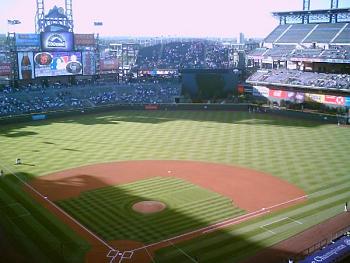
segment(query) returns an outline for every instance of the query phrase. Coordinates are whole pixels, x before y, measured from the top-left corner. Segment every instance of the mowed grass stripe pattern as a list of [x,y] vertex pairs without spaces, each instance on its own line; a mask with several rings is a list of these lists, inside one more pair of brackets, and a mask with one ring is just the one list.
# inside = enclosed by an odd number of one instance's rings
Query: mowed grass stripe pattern
[[[28,261],[37,262],[81,262],[81,258],[89,248],[88,244],[75,234],[71,232],[69,228],[61,223],[58,219],[41,207],[37,205],[27,193],[23,191],[23,186],[13,177],[5,176],[7,177],[0,177],[0,223],[4,228],[5,232],[9,232],[11,238],[16,245],[19,254],[24,256]],[[11,259],[1,259],[7,262],[11,262]]]
[[169,159],[206,161],[240,165],[267,172],[296,184],[308,192],[311,192],[339,177],[349,174],[350,168],[346,166],[348,152],[350,142],[347,138],[350,134],[349,129],[342,129],[334,125],[322,125],[301,120],[285,119],[274,116],[261,114],[251,114],[244,112],[198,112],[180,111],[176,112],[164,111],[160,112],[125,111],[121,112],[73,117],[50,122],[46,121],[35,123],[0,127],[0,136],[2,147],[8,151],[3,158],[7,164],[13,164],[15,159],[20,156],[29,166],[13,167],[36,176],[64,169],[94,163],[118,160]]
[[[110,240],[136,240],[145,243],[154,242],[201,227],[206,226],[226,218],[238,216],[244,214],[243,210],[233,206],[232,201],[228,198],[180,179],[168,177],[166,178],[156,177],[127,184],[93,190],[81,193],[80,197],[57,201],[57,204],[71,214],[81,222],[105,239]],[[164,202],[167,206],[166,210],[155,214],[141,214],[132,210],[132,205],[137,202],[145,200],[154,200]]]
[[201,262],[237,262],[251,255],[253,251],[264,247],[268,247],[276,243],[294,235],[314,225],[322,222],[328,218],[331,214],[343,212],[344,203],[350,200],[349,192],[350,186],[350,181],[348,180],[332,189],[327,189],[316,192],[310,195],[306,204],[301,204],[291,208],[257,219],[251,220],[242,224],[235,226],[201,237],[180,244],[176,247],[170,246],[157,252],[155,262],[176,262],[180,260],[183,262],[191,262],[190,258],[184,259],[183,251],[193,257],[199,257]]
[[[146,111],[120,111],[102,114],[84,115],[47,121],[0,126],[0,141],[1,147],[0,162],[17,172],[25,174],[23,178],[28,179],[55,171],[95,163],[114,161],[150,159],[185,160],[195,160],[243,166],[266,172],[284,179],[300,187],[315,199],[320,190],[329,190],[328,194],[322,195],[326,204],[329,197],[340,198],[336,203],[330,202],[338,207],[330,208],[310,201],[310,205],[300,207],[312,214],[303,221],[303,225],[292,228],[292,232],[340,213],[343,208],[338,206],[346,197],[346,191],[342,188],[348,180],[350,172],[348,161],[348,154],[350,147],[350,129],[324,124],[284,118],[263,114],[250,114],[246,112]],[[287,237],[289,233],[279,233],[270,238],[266,231],[254,237],[247,234],[238,239],[241,247],[245,244],[244,240],[250,240],[244,249],[238,249],[235,257],[247,255],[258,248]],[[231,254],[229,246],[218,249],[221,261],[225,262],[225,253]],[[15,166],[14,161],[19,156],[25,164],[20,166]],[[16,227],[22,231],[27,225],[16,222]],[[11,216],[24,212],[19,209],[11,212]],[[258,220],[256,225],[250,225],[261,231]],[[227,234],[232,237],[236,232],[231,231]],[[33,222],[33,229],[38,229],[34,226],[40,222]],[[193,240],[194,247],[198,245],[197,240]],[[190,252],[196,250],[189,246]],[[24,238],[26,243],[31,241]],[[225,231],[223,237],[228,236]],[[226,261],[230,261],[232,254]],[[252,240],[258,240],[255,244]],[[243,224],[242,229],[246,229]]]

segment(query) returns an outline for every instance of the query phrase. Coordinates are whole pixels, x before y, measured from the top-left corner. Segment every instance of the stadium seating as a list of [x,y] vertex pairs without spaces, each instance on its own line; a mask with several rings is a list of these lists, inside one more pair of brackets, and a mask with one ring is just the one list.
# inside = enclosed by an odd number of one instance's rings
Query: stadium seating
[[350,24],[347,24],[347,25],[344,30],[340,33],[332,43],[350,43]]
[[281,46],[276,46],[273,48],[268,50],[268,51],[263,55],[268,57],[279,58],[286,57],[295,49],[295,45],[283,45]]
[[94,107],[94,106],[112,104],[125,104],[172,103],[175,97],[181,95],[180,84],[169,83],[165,84],[161,83],[150,83],[144,84],[136,83],[134,84],[104,85],[78,86],[71,87],[64,86],[54,86],[42,88],[38,86],[33,86],[16,90],[7,88],[0,92],[0,116],[16,115],[30,113],[37,113],[57,110]]
[[280,25],[277,27],[265,38],[264,43],[279,44],[283,43],[284,44],[288,43],[292,44],[309,43],[309,44],[314,43],[335,43],[339,44],[346,43],[350,43],[350,23],[313,23],[311,24],[290,24]]
[[315,42],[316,43],[330,43],[331,41],[342,28],[345,24],[343,23],[326,23],[324,24],[318,24],[316,28],[303,42],[307,43],[311,43]]
[[297,85],[322,89],[350,90],[350,75],[344,74],[329,74],[323,73],[305,72],[297,70],[277,69],[275,70],[262,70],[258,71],[248,78],[247,82],[252,82],[270,84],[293,85]]
[[302,41],[308,34],[316,25],[314,24],[294,24],[275,42],[278,43],[301,43]]
[[289,26],[290,25],[280,25],[274,30],[265,38],[264,42],[267,43],[274,43],[280,36]]
[[149,70],[150,69],[165,69],[194,68],[203,69],[207,68],[211,69],[224,68],[228,68],[229,63],[228,50],[222,43],[205,40],[191,40],[193,41],[181,42],[174,42],[163,44],[158,44],[140,49],[135,67],[139,69]]

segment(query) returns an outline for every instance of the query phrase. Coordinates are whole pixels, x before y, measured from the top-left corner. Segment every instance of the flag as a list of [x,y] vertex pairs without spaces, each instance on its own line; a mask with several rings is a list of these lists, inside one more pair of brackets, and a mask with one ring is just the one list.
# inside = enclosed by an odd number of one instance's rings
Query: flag
[[94,22],[94,26],[102,26],[104,24],[101,22]]

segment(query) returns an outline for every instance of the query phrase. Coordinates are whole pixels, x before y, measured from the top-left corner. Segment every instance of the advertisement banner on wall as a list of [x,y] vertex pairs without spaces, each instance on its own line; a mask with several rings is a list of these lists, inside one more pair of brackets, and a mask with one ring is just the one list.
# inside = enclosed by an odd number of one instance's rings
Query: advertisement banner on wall
[[286,100],[289,101],[293,102],[300,103],[304,102],[304,93],[302,92],[287,91],[287,96]]
[[95,59],[94,52],[84,52],[82,53],[83,71],[83,75],[94,75],[96,74]]
[[327,263],[339,262],[339,259],[345,258],[346,256],[350,254],[350,237],[345,236],[327,246],[321,250],[317,251],[314,253],[308,256],[303,260],[298,262],[305,263],[314,263],[318,262]]
[[78,75],[82,74],[83,67],[82,64],[82,57],[80,52],[40,52],[34,54],[35,75],[36,77],[53,76]]
[[325,99],[325,95],[321,94],[305,93],[305,101],[316,102],[320,103],[324,103]]
[[17,49],[19,50],[22,48],[31,47],[39,49],[40,47],[40,35],[38,34],[16,34],[15,38]]
[[325,96],[325,103],[328,104],[343,106],[345,105],[345,97],[338,96],[326,95]]
[[43,51],[72,51],[74,48],[74,44],[73,33],[69,32],[44,32],[42,33],[41,34],[41,46]]
[[269,88],[262,86],[253,86],[253,96],[261,97],[265,97],[268,98],[269,96]]
[[110,58],[101,59],[100,62],[100,69],[101,73],[112,72],[118,71],[117,70],[119,66],[118,61],[118,59],[113,57],[108,57]]
[[18,76],[20,80],[30,80],[35,78],[34,71],[34,65],[33,56],[33,52],[18,52],[18,75],[20,76]]
[[288,95],[287,91],[279,90],[270,89],[269,92],[269,97],[274,98],[281,99],[285,99],[289,96],[286,95]]
[[346,97],[345,100],[345,106],[346,106],[350,107],[350,97]]
[[76,46],[95,46],[96,43],[95,40],[94,34],[74,34],[74,42]]

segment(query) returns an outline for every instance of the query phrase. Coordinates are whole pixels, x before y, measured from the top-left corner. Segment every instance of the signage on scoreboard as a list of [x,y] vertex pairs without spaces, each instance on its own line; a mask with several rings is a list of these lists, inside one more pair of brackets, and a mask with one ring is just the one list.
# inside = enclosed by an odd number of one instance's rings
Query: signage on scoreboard
[[28,48],[28,47],[40,49],[40,35],[38,34],[16,34],[15,37],[16,45],[18,50],[24,48]]
[[94,34],[74,34],[74,41],[76,46],[95,46],[96,42],[95,39]]
[[74,47],[73,34],[74,33],[68,32],[45,32],[41,33],[41,42],[42,50],[45,51],[72,51]]
[[39,52],[34,55],[35,75],[36,77],[53,76],[76,75],[82,74],[83,70],[81,52]]

